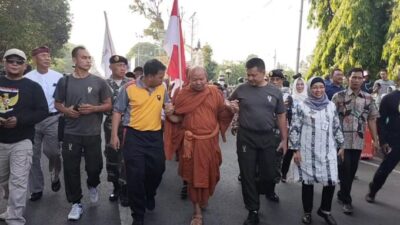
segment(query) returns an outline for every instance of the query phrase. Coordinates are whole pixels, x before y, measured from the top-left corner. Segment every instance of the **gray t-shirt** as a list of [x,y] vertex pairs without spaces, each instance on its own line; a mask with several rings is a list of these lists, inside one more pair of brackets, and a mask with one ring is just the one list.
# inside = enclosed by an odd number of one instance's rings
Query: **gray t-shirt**
[[381,98],[382,96],[383,95],[388,94],[391,86],[395,86],[395,83],[391,80],[386,80],[378,79],[380,80],[376,80],[374,84],[373,89],[377,88],[378,84],[380,87],[378,91],[378,94]]
[[[66,77],[62,78],[58,83],[54,95],[54,97],[57,102],[63,102],[66,108],[67,107],[83,104],[100,105],[107,99],[111,97],[112,93],[105,80],[99,77],[90,74],[88,77],[81,79],[74,78],[73,76],[68,76],[68,84],[67,97],[65,94],[65,89]],[[65,134],[79,135],[84,136],[92,136],[101,134],[101,126],[103,113],[94,113],[86,115],[80,115],[80,117],[76,119],[66,117]]]
[[239,86],[232,94],[229,98],[229,100],[239,100],[239,121],[240,127],[254,131],[272,131],[276,126],[276,114],[280,114],[286,112],[285,106],[283,101],[283,97],[282,93],[279,89],[268,83],[266,86],[260,87],[254,87],[247,83],[246,83]]

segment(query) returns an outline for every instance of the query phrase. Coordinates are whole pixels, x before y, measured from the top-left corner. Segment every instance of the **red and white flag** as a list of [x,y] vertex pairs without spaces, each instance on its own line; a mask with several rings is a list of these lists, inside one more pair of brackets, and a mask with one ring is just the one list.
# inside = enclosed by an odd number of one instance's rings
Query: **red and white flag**
[[171,15],[165,37],[163,45],[164,48],[170,58],[169,64],[168,66],[167,73],[172,81],[175,82],[175,87],[181,86],[186,79],[186,73],[185,75],[186,68],[185,53],[183,35],[182,36],[181,19],[179,13],[178,0],[174,0]]
[[104,76],[107,78],[109,78],[110,77],[112,72],[111,71],[109,67],[110,63],[109,62],[109,58],[110,60],[111,56],[115,55],[116,53],[111,35],[109,28],[107,15],[105,11],[104,13],[105,19],[105,31],[103,47],[102,56],[102,60],[101,65],[104,72]]

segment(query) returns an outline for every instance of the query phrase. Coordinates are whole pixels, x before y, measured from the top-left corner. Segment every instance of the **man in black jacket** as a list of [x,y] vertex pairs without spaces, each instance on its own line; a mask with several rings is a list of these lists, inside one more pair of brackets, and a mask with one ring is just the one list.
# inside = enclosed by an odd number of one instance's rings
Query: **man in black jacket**
[[0,78],[0,183],[4,183],[8,181],[9,191],[8,203],[6,212],[2,214],[8,224],[21,225],[26,224],[23,215],[26,204],[26,200],[28,180],[32,159],[32,141],[34,134],[34,125],[48,116],[48,108],[46,99],[43,91],[40,85],[22,76],[26,66],[26,57],[25,53],[17,49],[9,49],[4,55],[3,60],[5,67],[6,75]]

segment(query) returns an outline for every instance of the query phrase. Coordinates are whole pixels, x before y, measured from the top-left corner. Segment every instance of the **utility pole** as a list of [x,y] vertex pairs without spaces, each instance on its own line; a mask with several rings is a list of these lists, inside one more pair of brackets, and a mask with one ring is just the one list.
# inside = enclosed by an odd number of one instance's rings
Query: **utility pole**
[[277,58],[276,48],[274,51],[274,57],[273,55],[274,63],[274,68],[276,68]]
[[193,61],[193,49],[194,47],[193,48],[194,34],[194,19],[196,18],[194,18],[196,14],[196,12],[194,12],[189,19],[191,20],[191,61]]
[[296,73],[300,72],[299,71],[300,52],[301,39],[302,27],[302,22],[303,10],[304,0],[301,0],[300,15],[299,24],[298,41],[297,49],[296,66]]

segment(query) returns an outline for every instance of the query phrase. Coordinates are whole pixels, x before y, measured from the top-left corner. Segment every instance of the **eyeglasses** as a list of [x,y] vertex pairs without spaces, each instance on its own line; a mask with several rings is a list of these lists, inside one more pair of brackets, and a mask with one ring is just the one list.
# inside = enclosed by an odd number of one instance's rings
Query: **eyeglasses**
[[15,64],[22,65],[26,62],[24,60],[20,60],[16,59],[12,60],[14,59],[6,59],[6,62],[9,64]]

